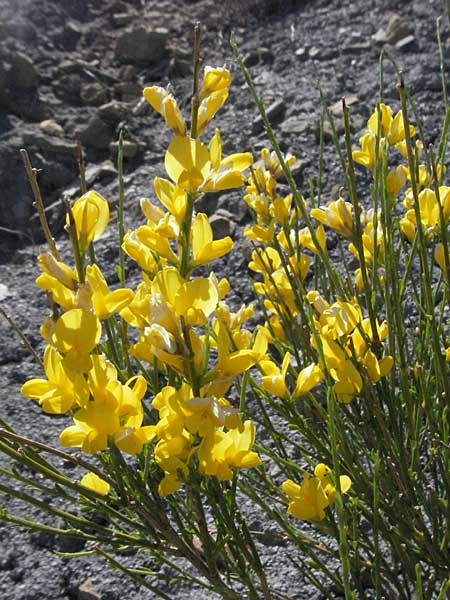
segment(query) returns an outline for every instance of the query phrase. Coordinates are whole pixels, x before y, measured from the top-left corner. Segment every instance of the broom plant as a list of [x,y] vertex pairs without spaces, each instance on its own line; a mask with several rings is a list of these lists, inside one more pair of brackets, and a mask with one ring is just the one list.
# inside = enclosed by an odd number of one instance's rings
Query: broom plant
[[[37,285],[48,294],[50,313],[40,328],[46,347],[43,357],[35,356],[45,375],[25,382],[21,393],[39,403],[45,413],[66,415],[67,423],[59,437],[62,450],[25,437],[1,418],[0,451],[9,457],[11,466],[1,468],[0,491],[35,507],[48,517],[39,521],[1,509],[0,518],[16,526],[81,539],[86,545],[81,555],[96,553],[161,598],[168,598],[164,579],[200,585],[226,599],[289,600],[302,594],[292,581],[290,595],[279,590],[265,564],[262,533],[249,528],[250,504],[286,546],[287,559],[329,599],[337,589],[347,598],[445,599],[450,588],[450,466],[449,411],[450,402],[449,253],[450,188],[445,183],[450,112],[447,105],[437,152],[427,142],[414,104],[401,77],[397,112],[379,100],[356,147],[351,136],[348,107],[343,105],[345,136],[341,142],[324,101],[322,123],[329,118],[345,179],[340,198],[326,202],[327,191],[321,188],[323,156],[319,160],[318,183],[301,194],[289,169],[296,157],[283,155],[248,72],[233,41],[234,53],[262,116],[271,147],[255,158],[247,151],[223,157],[221,131],[206,128],[227,99],[231,78],[228,68],[206,66],[200,82],[200,27],[195,28],[194,72],[190,122],[185,119],[171,91],[158,86],[145,87],[142,94],[174,134],[164,157],[165,177],[154,178],[152,197],[140,200],[145,224],[125,232],[121,136],[119,140],[118,287],[110,290],[95,251],[110,220],[109,202],[96,191],[86,189],[83,156],[80,148],[81,196],[72,204],[68,201],[66,227],[74,254],[65,260],[47,225],[35,173],[25,152],[24,158],[50,252],[39,253]],[[233,251],[232,238],[215,239],[207,215],[196,210],[202,194],[241,188],[254,220],[243,232],[254,248],[249,264],[262,323],[251,327],[254,305],[232,306],[226,301],[233,283],[213,272],[213,261]],[[142,273],[138,285],[129,284],[127,261],[135,261]],[[124,549],[137,551],[136,568],[123,565],[120,556]],[[75,464],[81,475],[76,481],[61,471],[61,460]],[[282,196],[277,181],[283,174],[291,190]],[[331,252],[331,234],[338,238],[337,252]]]

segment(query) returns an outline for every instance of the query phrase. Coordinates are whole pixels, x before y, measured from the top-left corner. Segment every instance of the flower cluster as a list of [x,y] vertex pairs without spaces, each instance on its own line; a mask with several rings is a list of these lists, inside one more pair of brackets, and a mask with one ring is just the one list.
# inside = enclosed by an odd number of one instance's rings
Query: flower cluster
[[[433,179],[430,163],[420,162],[423,154],[423,143],[418,139],[415,144],[415,151],[417,194],[417,200],[415,200],[412,186],[407,187],[403,194],[403,204],[405,211],[399,222],[401,231],[410,242],[414,242],[417,232],[417,225],[419,221],[426,240],[435,242],[434,258],[446,277],[449,259],[445,257],[445,246],[439,241],[450,221],[450,187],[442,185],[431,187]],[[379,157],[387,165],[390,149],[395,148],[398,152],[397,158],[408,160],[403,114],[399,111],[394,118],[391,107],[381,103],[368,120],[366,133],[360,138],[361,150],[353,150],[353,160],[374,172],[376,147],[378,145]],[[411,178],[410,167],[403,163],[389,169],[386,179],[387,193],[394,201],[402,189]],[[436,174],[439,180],[446,169],[439,163],[436,167]],[[415,129],[411,124],[408,131],[412,138],[415,134]],[[378,244],[382,245],[381,231],[376,236]],[[379,214],[376,221],[379,223]]]
[[[202,84],[199,90],[190,133],[173,94],[157,86],[145,88],[143,95],[175,134],[167,150],[164,163],[168,178],[154,178],[153,187],[157,202],[149,198],[143,198],[140,204],[147,223],[123,235],[122,250],[142,268],[142,280],[134,290],[123,286],[111,292],[95,258],[93,242],[103,234],[109,219],[109,203],[93,190],[84,194],[70,208],[67,220],[74,247],[76,269],[72,268],[57,256],[42,253],[37,259],[42,271],[36,282],[50,297],[52,314],[40,330],[48,344],[44,359],[46,379],[35,379],[23,384],[22,393],[39,401],[44,411],[51,413],[70,413],[74,423],[61,433],[60,440],[64,446],[80,447],[84,452],[103,452],[112,445],[129,454],[140,454],[144,445],[154,440],[154,461],[160,468],[159,492],[163,495],[176,491],[193,468],[203,475],[232,479],[232,469],[255,467],[261,460],[251,449],[255,438],[255,425],[250,421],[242,422],[240,415],[225,397],[236,377],[264,358],[267,350],[267,334],[263,327],[251,333],[244,325],[252,313],[252,307],[243,307],[236,313],[231,312],[224,299],[231,286],[226,279],[219,281],[212,271],[209,276],[193,275],[193,271],[228,253],[234,246],[230,237],[215,241],[207,215],[195,211],[194,204],[201,194],[240,187],[253,160],[249,152],[223,157],[221,136],[217,128],[208,145],[198,138],[227,98],[230,75],[228,69],[206,67]],[[144,423],[144,402],[148,384],[152,384],[153,402],[146,409],[151,423]],[[93,473],[83,478],[83,485],[107,491]],[[168,385],[154,387],[163,375]]]
[[[256,214],[256,223],[246,229],[245,235],[260,245],[252,254],[249,268],[260,275],[262,281],[255,282],[255,292],[264,298],[264,305],[270,316],[266,325],[275,344],[283,341],[286,346],[281,366],[270,358],[259,363],[262,374],[261,385],[267,391],[284,399],[295,399],[309,392],[322,382],[326,371],[334,381],[333,388],[339,402],[348,402],[362,391],[364,381],[375,383],[389,372],[393,362],[390,356],[383,357],[379,350],[374,348],[374,336],[379,344],[388,334],[386,323],[375,324],[377,331],[373,336],[370,322],[356,299],[329,301],[316,290],[307,290],[306,278],[311,264],[311,255],[327,252],[324,225],[332,228],[345,239],[350,240],[349,250],[358,256],[355,241],[352,205],[341,198],[327,206],[311,209],[309,215],[321,223],[315,230],[299,227],[299,210],[293,203],[292,193],[284,198],[278,195],[276,177],[282,172],[277,157],[266,150],[262,152],[262,160],[252,171],[245,200]],[[372,210],[361,215],[361,222],[365,225],[363,233],[364,262],[371,263],[376,246],[379,259],[383,256],[382,236],[378,228],[374,229]],[[297,348],[300,327],[294,327],[305,321],[305,315],[311,315],[306,321],[310,331],[304,338],[308,347],[316,352],[317,360],[300,366],[297,360],[293,362],[291,348]],[[295,159],[289,155],[284,159],[290,165]],[[286,380],[294,378],[294,382],[290,387]],[[358,269],[357,286],[361,276]]]

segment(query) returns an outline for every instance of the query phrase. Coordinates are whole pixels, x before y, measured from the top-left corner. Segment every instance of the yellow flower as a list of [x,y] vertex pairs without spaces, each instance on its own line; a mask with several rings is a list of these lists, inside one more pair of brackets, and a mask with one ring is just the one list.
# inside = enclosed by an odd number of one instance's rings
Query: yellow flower
[[110,292],[103,275],[97,265],[93,264],[86,267],[86,279],[89,283],[92,294],[91,300],[93,309],[96,315],[100,319],[105,319],[110,317],[114,312],[119,312],[127,306],[133,298],[134,294],[131,289],[121,288]]
[[[444,275],[448,280],[448,276],[445,258],[444,247],[443,243],[438,243],[435,248],[434,255],[434,259],[437,264],[438,264]],[[450,255],[449,257],[449,262],[450,260]]]
[[157,268],[157,264],[151,249],[141,242],[138,237],[136,231],[128,230],[124,237],[122,248],[126,254],[132,258],[143,270],[151,274],[155,274]]
[[[311,251],[316,254],[318,254],[318,250],[315,244],[313,243],[311,233],[307,226],[299,231],[298,240],[299,245],[303,246]],[[319,244],[323,252],[326,252],[327,249],[326,244],[326,236],[324,228],[322,225],[319,225],[316,230],[316,236],[319,242]]]
[[[101,195],[94,191],[89,191],[76,200],[72,207],[72,211],[74,219],[80,249],[83,253],[92,241],[99,238],[105,230],[109,220],[109,204]],[[69,223],[69,218],[67,215],[67,223]]]
[[233,408],[225,398],[218,399],[214,397],[197,397],[186,400],[181,406],[183,412],[185,416],[185,428],[192,434],[197,434],[202,437],[213,434],[212,433],[216,427],[225,427],[230,428],[243,427],[237,410]]
[[294,195],[290,194],[285,197],[278,197],[274,199],[270,207],[270,213],[273,218],[281,225],[286,225],[289,220],[292,201],[293,196]]
[[306,472],[301,486],[289,479],[282,484],[283,491],[290,499],[288,509],[288,513],[302,520],[319,521],[324,519],[326,515],[324,511],[329,505],[328,499],[319,479],[311,476]]
[[357,393],[361,391],[363,384],[361,376],[353,363],[350,359],[346,359],[333,368],[330,368],[330,374],[336,382],[333,387],[338,401],[342,403],[349,403]]
[[298,375],[295,389],[293,393],[293,397],[296,398],[302,395],[308,393],[312,389],[318,385],[323,379],[323,375],[322,371],[318,365],[312,363],[300,371]]
[[205,437],[202,441],[198,450],[199,466],[199,471],[204,474],[217,477],[222,480],[231,480],[233,476],[232,468],[251,468],[261,464],[261,460],[257,453],[251,450],[255,440],[255,424],[248,419],[244,424],[242,432],[237,429],[232,429],[225,433],[222,429],[215,430],[213,434]]
[[331,202],[326,206],[311,210],[311,216],[320,222],[330,227],[338,232],[345,238],[351,238],[353,234],[353,228],[352,207],[351,203],[347,202],[340,197],[337,201]]
[[[284,173],[277,155],[275,151],[270,151],[266,148],[261,149],[261,157],[265,167],[270,173],[273,178],[278,178]],[[289,167],[293,165],[296,161],[296,157],[289,153],[284,156],[284,161]]]
[[281,369],[279,369],[275,363],[271,361],[261,361],[260,365],[264,374],[261,381],[261,386],[270,393],[283,399],[288,398],[290,394],[286,386],[285,381],[290,362],[291,356],[289,352],[286,352],[282,364]]
[[201,135],[204,131],[208,124],[215,115],[218,110],[223,106],[228,97],[228,89],[225,88],[220,90],[213,92],[201,101],[198,112],[197,135]]
[[[361,150],[354,150],[352,153],[352,157],[355,162],[364,166],[374,171],[375,163],[376,137],[374,133],[368,130],[359,140],[361,146]],[[380,140],[380,149],[381,151],[382,141],[384,140]]]
[[222,239],[213,241],[213,236],[212,229],[206,214],[198,213],[194,219],[192,225],[192,233],[191,238],[193,258],[192,267],[196,267],[200,265],[206,264],[228,253],[234,246],[233,242],[229,236]]
[[32,379],[28,381],[22,386],[21,391],[23,395],[37,400],[45,412],[52,414],[62,414],[69,410],[75,405],[83,406],[87,403],[89,395],[89,391],[84,377],[80,374],[75,372],[71,372],[63,366],[61,357],[55,349],[51,346],[47,346],[44,355],[44,368],[47,379]]
[[63,366],[74,370],[86,372],[91,368],[92,362],[89,354],[99,342],[101,334],[101,327],[100,322],[96,316],[86,310],[80,309],[72,309],[61,316],[56,322],[52,336],[52,342],[64,357],[62,361]]
[[[291,480],[283,482],[282,487],[283,491],[290,499],[288,511],[293,516],[302,520],[317,521],[323,520],[326,516],[325,509],[334,502],[336,491],[334,485],[330,482],[329,477],[331,470],[322,463],[315,467],[315,476],[311,477],[309,473],[305,473],[303,482],[299,485]],[[351,479],[343,474],[340,478],[341,493],[345,493],[351,488]]]
[[57,260],[49,253],[38,254],[37,260],[39,266],[44,272],[36,278],[35,283],[42,289],[51,293],[53,301],[66,310],[76,308],[77,303],[76,298],[76,291],[78,288],[78,277],[75,271],[63,262]]
[[182,116],[176,101],[172,94],[171,94],[164,88],[157,86],[143,88],[143,96],[147,101],[158,113],[162,115],[166,123],[176,135],[184,136],[186,133],[186,124]]
[[225,67],[218,67],[214,68],[209,66],[205,66],[203,81],[199,93],[199,99],[202,101],[213,93],[227,89],[231,82],[231,76],[229,70]]
[[[187,206],[187,196],[186,191],[163,178],[155,177],[153,183],[155,193],[161,203],[176,219],[180,226],[183,222]],[[141,204],[142,209],[145,215],[145,204]]]
[[98,396],[96,395],[93,400],[75,414],[73,419],[75,424],[66,428],[60,435],[60,441],[63,446],[81,447],[84,452],[93,453],[104,450],[108,447],[108,439],[112,439],[118,448],[130,454],[138,454],[142,449],[143,445],[152,439],[155,435],[155,426],[142,426],[143,412],[141,400],[146,390],[146,382],[140,375],[132,378],[124,385],[117,381],[110,381],[107,385],[108,390],[101,390]]
[[[431,239],[434,235],[440,231],[440,207],[434,190],[426,188],[420,192],[418,199],[420,218],[424,232],[428,239]],[[412,208],[406,212],[405,216],[400,222],[400,226],[404,234],[413,242],[416,230],[416,217],[414,209]],[[447,223],[450,217],[450,187],[444,186],[439,186],[439,196],[445,223]]]
[[[402,112],[400,111],[393,117],[392,109],[383,103],[380,103],[381,120],[380,137],[382,138],[386,138],[389,144],[394,145],[400,143],[405,137],[404,121]],[[376,107],[367,124],[369,130],[374,134],[377,135],[378,131],[379,111]],[[415,135],[415,128],[410,124],[410,135],[411,137]]]
[[170,177],[181,189],[194,192],[219,191],[239,187],[243,184],[245,178],[242,172],[252,164],[252,153],[233,154],[222,160],[221,153],[222,146],[218,129],[211,141],[209,150],[200,140],[177,136],[171,142],[165,156],[165,168]]
[[[369,220],[366,224],[362,236],[363,250],[365,263],[369,265],[373,262],[375,247],[377,247],[377,259],[379,264],[382,263],[384,256],[384,240],[382,227],[380,221],[375,228],[373,222]],[[349,250],[359,259],[359,253],[356,247],[353,243],[349,243]]]
[[362,314],[360,306],[356,303],[337,301],[323,311],[319,317],[320,329],[322,334],[335,339],[351,333],[362,318]]
[[387,190],[390,195],[396,196],[399,192],[406,182],[406,175],[407,169],[402,165],[400,165],[390,170],[387,176],[386,181]]

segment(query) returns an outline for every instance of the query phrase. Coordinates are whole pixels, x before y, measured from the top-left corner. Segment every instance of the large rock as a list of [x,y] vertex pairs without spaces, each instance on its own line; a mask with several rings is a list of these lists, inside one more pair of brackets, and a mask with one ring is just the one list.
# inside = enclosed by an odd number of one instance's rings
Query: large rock
[[127,31],[122,34],[117,41],[115,51],[115,57],[119,62],[144,65],[147,64],[157,64],[163,57],[167,55],[167,50],[166,46],[169,34],[167,29],[159,28],[153,30],[143,26],[138,26]]
[[35,147],[44,153],[57,157],[58,161],[72,164],[76,159],[77,147],[75,143],[60,138],[55,136],[40,134],[33,130],[28,130],[23,132],[22,136],[25,147]]
[[14,89],[22,91],[23,90],[29,90],[37,88],[39,79],[38,71],[32,60],[27,55],[20,53],[16,53],[11,58],[10,84]]
[[0,226],[14,230],[24,230],[33,211],[32,205],[33,201],[32,191],[27,180],[23,163],[19,151],[20,147],[23,147],[22,140],[18,138],[12,138],[7,141],[3,141],[0,145],[0,185],[2,192],[0,195]]

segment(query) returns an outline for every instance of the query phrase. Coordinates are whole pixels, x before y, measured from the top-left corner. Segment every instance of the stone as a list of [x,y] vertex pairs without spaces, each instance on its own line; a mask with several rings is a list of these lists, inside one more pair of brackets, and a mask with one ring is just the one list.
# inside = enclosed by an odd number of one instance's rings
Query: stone
[[76,73],[68,73],[61,76],[57,83],[57,89],[56,91],[59,98],[70,103],[80,103],[80,96],[82,81],[82,79],[80,75]]
[[395,48],[400,51],[408,51],[417,50],[418,46],[416,38],[412,35],[408,35],[400,40],[395,44]]
[[[123,140],[123,159],[131,159],[135,157],[138,153],[140,149],[139,143],[133,141],[127,140]],[[119,144],[118,142],[112,142],[109,147],[113,157],[117,157],[118,154]]]
[[298,116],[292,116],[285,120],[281,125],[281,132],[284,134],[294,134],[298,135],[307,133],[311,126],[310,118],[309,118],[304,115],[300,115]]
[[[280,99],[273,102],[266,110],[266,114],[271,124],[275,123],[281,120],[284,114],[286,109],[286,105],[284,99]],[[252,129],[254,134],[260,133],[264,128],[262,117],[259,114],[254,120]]]
[[[10,292],[8,288],[5,284],[1,283],[0,284],[0,301],[4,300],[10,296]],[[0,571],[1,569],[1,563],[0,565]]]
[[385,29],[381,28],[377,30],[373,37],[374,41],[380,44],[388,43],[394,46],[397,42],[413,33],[412,27],[407,19],[397,14],[393,14],[389,20]]
[[60,30],[57,35],[54,36],[54,41],[58,47],[68,51],[74,51],[76,48],[81,37],[83,33],[83,26],[79,23],[72,20],[68,20]]
[[129,112],[129,108],[126,103],[121,102],[113,100],[113,101],[107,103],[100,106],[97,111],[98,114],[101,119],[113,125],[116,125],[126,117]]
[[169,66],[169,74],[170,78],[181,77],[186,77],[192,75],[192,59],[186,59],[175,56],[170,59]]
[[87,186],[91,186],[100,183],[104,184],[116,177],[117,177],[117,171],[114,165],[111,160],[106,160],[99,164],[92,165],[87,167],[85,174]]
[[142,25],[140,25],[125,32],[118,38],[115,49],[115,59],[122,63],[126,63],[142,65],[149,64],[157,64],[167,53],[166,45],[168,40],[169,33],[167,29],[163,28],[150,29]]
[[112,127],[104,121],[97,115],[90,118],[87,125],[78,131],[82,143],[86,146],[100,150],[107,149],[111,141],[112,133]]
[[308,53],[306,48],[304,47],[300,47],[295,51],[295,55],[298,59],[302,60],[306,60],[308,56]]
[[63,187],[73,180],[76,175],[77,171],[75,160],[69,165],[59,161],[59,158],[51,155],[46,157],[36,154],[36,158],[35,165],[39,172],[38,177],[39,183],[42,189],[53,190]]
[[138,97],[142,95],[142,87],[140,84],[131,82],[122,82],[114,84],[114,91],[116,95],[120,97],[122,101],[133,101]]
[[146,99],[145,98],[141,98],[132,110],[133,115],[138,116],[142,116],[148,114],[150,111],[150,106]]
[[24,173],[24,166],[19,151],[20,148],[24,146],[22,138],[13,137],[7,140],[2,140],[0,147],[0,183],[2,192],[0,195],[0,226],[9,229],[18,230],[22,230],[26,228],[29,218],[33,211],[32,204],[33,201],[30,186]]
[[130,24],[132,22],[136,15],[132,13],[123,12],[121,13],[117,13],[112,16],[113,24],[116,27],[123,27]]
[[16,53],[11,59],[11,68],[10,75],[11,85],[15,88],[21,90],[28,90],[37,88],[39,79],[39,74],[32,60],[27,55],[20,53]]
[[77,600],[102,600],[102,595],[95,587],[91,579],[87,579],[78,587],[77,594]]
[[[303,173],[306,167],[309,163],[305,160],[299,159],[297,158],[293,165],[290,166],[290,171],[292,176],[294,180],[297,184],[301,183],[303,180]],[[285,182],[286,184],[287,180],[283,172],[280,178],[280,182]]]
[[80,91],[80,96],[83,104],[93,106],[99,106],[106,103],[108,100],[108,93],[106,87],[102,84],[98,82],[91,82],[89,83],[82,83]]
[[221,239],[228,236],[232,236],[235,230],[236,225],[234,221],[234,215],[225,209],[220,208],[211,216],[209,220],[213,233],[214,239]]
[[82,551],[85,545],[86,541],[80,538],[68,536],[60,536],[57,540],[58,548],[60,552],[68,552],[73,553]]
[[124,82],[131,82],[136,81],[137,77],[137,71],[135,65],[131,65],[127,64],[129,65],[122,65],[120,68],[118,73],[118,77],[119,81]]
[[76,143],[55,137],[37,133],[36,131],[27,130],[22,133],[23,142],[25,146],[33,146],[38,148],[44,152],[57,155],[59,160],[69,157],[76,158],[77,152],[77,147]]
[[309,49],[308,55],[310,59],[315,59],[319,58],[321,51],[318,47],[317,47],[314,46]]
[[359,53],[366,53],[370,51],[372,47],[369,42],[355,42],[357,43],[350,44],[341,48],[342,53],[352,55]]
[[[331,113],[335,116],[343,116],[343,108],[342,99],[330,106]],[[345,102],[347,107],[349,107],[358,103],[359,99],[357,95],[352,94],[344,97]]]
[[51,119],[46,119],[39,124],[40,130],[45,134],[55,137],[64,137],[64,130],[55,120]]

